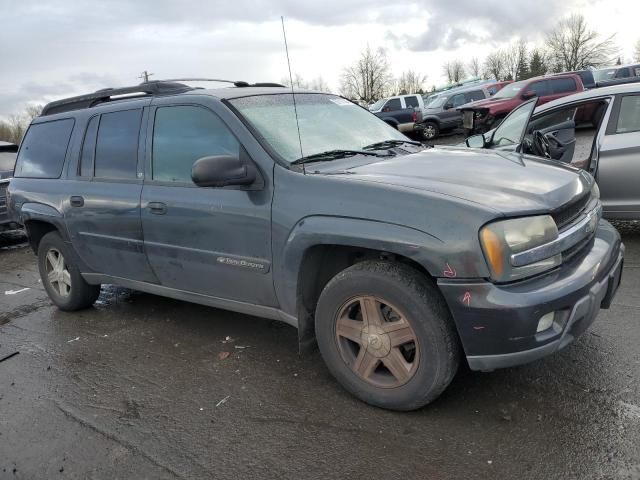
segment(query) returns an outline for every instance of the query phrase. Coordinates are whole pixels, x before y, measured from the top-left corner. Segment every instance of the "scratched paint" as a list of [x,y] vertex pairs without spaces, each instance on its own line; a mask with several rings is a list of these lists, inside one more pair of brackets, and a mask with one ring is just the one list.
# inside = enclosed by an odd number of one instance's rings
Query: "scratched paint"
[[448,278],[455,278],[457,275],[456,270],[447,263],[446,264],[446,268],[443,272],[443,275]]
[[464,293],[463,299],[462,301],[468,306],[470,305],[471,297],[471,293],[468,291]]

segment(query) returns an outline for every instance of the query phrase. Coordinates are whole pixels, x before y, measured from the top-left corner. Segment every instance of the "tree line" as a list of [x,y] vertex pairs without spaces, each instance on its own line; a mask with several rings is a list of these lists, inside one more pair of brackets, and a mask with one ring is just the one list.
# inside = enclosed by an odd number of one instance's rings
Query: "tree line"
[[39,116],[42,111],[43,107],[42,105],[29,105],[24,109],[22,113],[9,115],[8,120],[0,120],[0,141],[11,142],[9,143],[19,144],[26,130],[33,119]]

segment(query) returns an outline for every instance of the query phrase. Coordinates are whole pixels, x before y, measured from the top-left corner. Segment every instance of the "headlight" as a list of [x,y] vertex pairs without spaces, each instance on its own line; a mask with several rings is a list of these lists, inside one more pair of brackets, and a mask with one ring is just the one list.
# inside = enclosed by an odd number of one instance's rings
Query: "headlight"
[[487,225],[480,230],[480,241],[491,273],[492,279],[498,282],[506,282],[529,277],[553,268],[561,264],[562,258],[560,253],[549,258],[527,265],[515,267],[511,264],[511,256],[515,254],[546,244],[558,238],[558,232],[557,227],[552,217],[548,215],[527,217],[494,222]]
[[592,188],[591,193],[594,198],[600,199],[600,191],[598,186],[597,183],[594,182]]

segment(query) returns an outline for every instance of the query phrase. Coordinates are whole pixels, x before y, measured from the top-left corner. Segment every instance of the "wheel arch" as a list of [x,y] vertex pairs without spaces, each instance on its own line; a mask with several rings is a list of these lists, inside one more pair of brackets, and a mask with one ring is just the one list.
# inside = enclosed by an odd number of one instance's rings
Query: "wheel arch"
[[24,225],[31,248],[37,254],[39,244],[44,235],[52,231],[58,231],[64,241],[69,241],[68,234],[64,221],[63,214],[51,206],[39,203],[24,203],[20,210],[20,222]]
[[429,246],[443,245],[440,240],[423,232],[403,226],[369,220],[351,218],[318,216],[306,218],[299,222],[289,235],[283,251],[282,267],[275,280],[279,300],[283,311],[296,317],[298,321],[298,330],[301,349],[306,349],[315,343],[313,319],[317,300],[324,287],[337,273],[358,262],[373,259],[386,259],[409,265],[432,280],[435,276],[439,265],[437,255],[429,256]]

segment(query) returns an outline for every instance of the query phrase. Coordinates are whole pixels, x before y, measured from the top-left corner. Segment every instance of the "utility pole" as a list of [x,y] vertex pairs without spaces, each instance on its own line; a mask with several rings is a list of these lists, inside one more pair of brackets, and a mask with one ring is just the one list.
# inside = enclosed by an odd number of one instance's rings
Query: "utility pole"
[[146,83],[149,81],[149,77],[153,75],[154,75],[154,73],[150,73],[146,70],[144,70],[138,78],[143,79],[144,83]]

